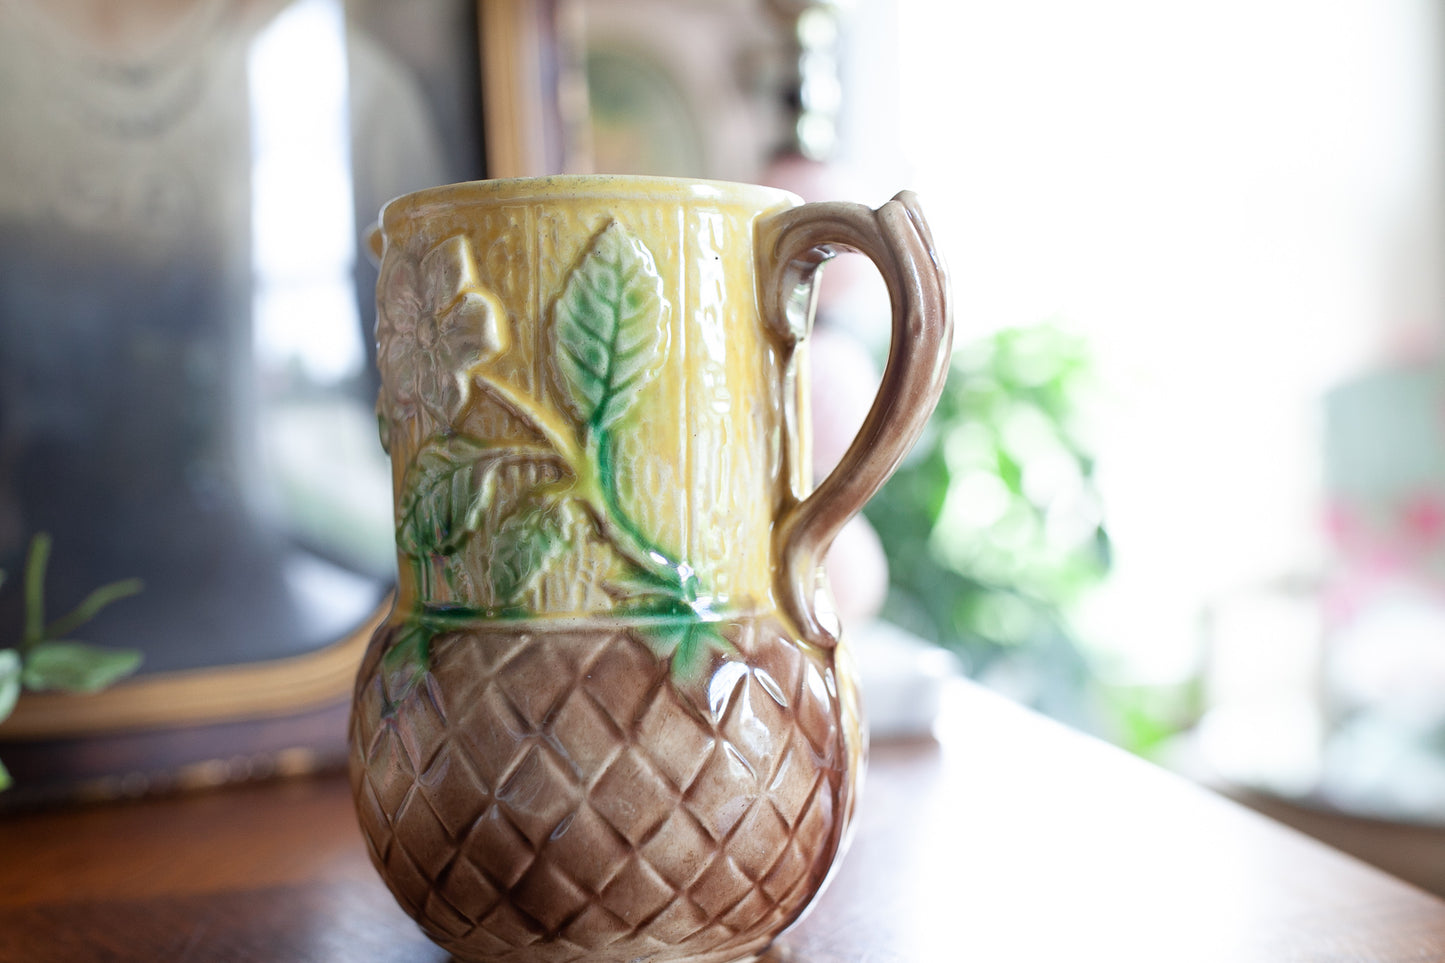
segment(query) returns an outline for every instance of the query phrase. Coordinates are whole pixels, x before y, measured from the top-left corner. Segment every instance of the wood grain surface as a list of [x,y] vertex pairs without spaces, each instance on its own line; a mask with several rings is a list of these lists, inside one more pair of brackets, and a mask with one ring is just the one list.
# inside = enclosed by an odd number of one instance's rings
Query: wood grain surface
[[[1075,734],[972,686],[962,686],[951,700],[938,742],[876,745],[853,848],[815,910],[768,954],[768,963],[918,963],[1082,960],[1339,963],[1445,961],[1445,902],[1099,742]],[[344,780],[332,775],[164,799],[10,816],[0,822],[0,962],[158,961],[424,963],[446,960],[396,907],[365,857]]]

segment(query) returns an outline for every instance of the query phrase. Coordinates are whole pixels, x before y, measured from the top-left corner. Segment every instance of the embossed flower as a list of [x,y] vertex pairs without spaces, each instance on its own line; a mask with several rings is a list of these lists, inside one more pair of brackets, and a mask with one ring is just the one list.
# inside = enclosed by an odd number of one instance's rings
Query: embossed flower
[[458,416],[469,393],[471,370],[476,364],[501,352],[505,345],[505,312],[494,296],[479,284],[465,239],[457,237],[436,246],[418,262],[404,255],[386,260],[379,285],[378,354],[389,418],[413,419],[423,411],[439,425],[449,424]]
[[378,284],[377,346],[379,367],[383,385],[381,406],[389,418],[410,418],[416,416],[417,384],[415,354],[415,330],[422,308],[416,262],[403,254],[398,256],[389,256],[384,260]]

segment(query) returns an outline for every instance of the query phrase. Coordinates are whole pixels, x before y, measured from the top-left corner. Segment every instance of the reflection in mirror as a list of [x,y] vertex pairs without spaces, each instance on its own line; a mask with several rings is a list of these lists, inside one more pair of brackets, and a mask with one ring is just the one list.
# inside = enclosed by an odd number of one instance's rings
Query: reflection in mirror
[[[371,337],[373,270],[358,254],[360,232],[389,197],[435,183],[480,175],[475,3],[444,0],[409,5],[406,19],[373,0],[135,0],[122,5],[98,0],[0,3],[0,570],[19,571],[28,537],[43,530],[55,537],[46,591],[57,612],[74,605],[90,587],[137,576],[146,590],[88,624],[86,641],[143,650],[143,675],[272,659],[325,648],[357,628],[383,599],[392,578],[389,477],[376,435]],[[0,586],[0,632],[20,624],[20,585]]]
[[[253,341],[259,400],[261,455],[270,483],[261,507],[277,524],[332,558],[382,576],[390,567],[388,515],[375,507],[389,503],[389,476],[375,436],[374,420],[356,391],[368,364],[353,282],[357,229],[353,212],[345,18],[340,0],[304,0],[283,11],[257,37],[248,54],[251,144],[251,229]],[[348,465],[346,484],[339,484],[333,469]]]

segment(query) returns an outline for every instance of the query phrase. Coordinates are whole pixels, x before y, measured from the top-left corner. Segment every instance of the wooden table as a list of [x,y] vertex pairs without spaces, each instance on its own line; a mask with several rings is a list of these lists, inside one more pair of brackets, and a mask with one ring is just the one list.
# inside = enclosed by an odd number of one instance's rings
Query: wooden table
[[[1159,963],[1445,961],[1445,902],[1099,742],[1064,729],[973,686],[961,686],[950,701],[939,742],[876,745],[855,843],[835,881],[810,916],[767,955],[768,963],[917,963],[1096,960]],[[445,959],[396,907],[366,860],[343,779],[333,776],[272,783],[168,799],[8,817],[0,823],[0,961],[105,961],[439,963]]]

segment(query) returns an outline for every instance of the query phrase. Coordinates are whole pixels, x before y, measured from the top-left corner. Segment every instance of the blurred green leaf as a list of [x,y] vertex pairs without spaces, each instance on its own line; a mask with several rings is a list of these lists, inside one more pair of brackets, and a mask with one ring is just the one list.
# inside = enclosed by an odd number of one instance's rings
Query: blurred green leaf
[[[0,649],[0,722],[12,713],[22,689],[86,692],[96,691],[135,671],[143,657],[138,651],[106,649],[71,641],[57,640],[95,617],[109,604],[142,590],[140,580],[132,579],[107,584],[89,593],[74,610],[47,625],[45,617],[45,580],[53,542],[49,533],[39,532],[30,539],[24,568],[22,591],[24,614],[18,647]],[[0,764],[0,792],[10,787],[12,780],[7,769]],[[0,586],[4,583],[5,573],[0,570]]]
[[56,690],[86,693],[97,691],[134,672],[141,662],[141,654],[133,650],[103,648],[79,642],[45,641],[36,645],[27,653],[22,674],[24,686],[35,691]]
[[1002,446],[996,450],[995,468],[998,476],[1012,493],[1017,496],[1022,494],[1022,485],[1023,471],[1021,465]]
[[[1014,679],[1033,677],[1025,688],[1053,704],[1039,708],[1078,718],[1088,700],[1089,668],[1067,628],[1066,608],[1105,575],[1110,565],[1109,538],[1103,519],[1090,515],[1099,503],[1094,482],[1095,463],[1084,428],[1094,380],[1088,343],[1052,324],[1004,330],[958,348],[938,407],[918,445],[865,510],[884,543],[893,583],[884,615],[906,628],[957,652],[975,676],[999,671]],[[979,495],[993,502],[1005,492],[1007,503],[979,505]],[[996,485],[980,484],[979,472],[994,475]],[[1031,468],[1045,473],[1031,480]]]
[[143,588],[143,583],[138,579],[129,579],[108,584],[94,590],[73,610],[45,627],[45,638],[58,638],[68,635],[95,617],[103,609],[116,601],[139,593]]
[[1196,677],[1183,682],[1164,684],[1105,684],[1099,688],[1108,717],[1109,735],[1115,742],[1137,754],[1154,757],[1178,734],[1198,719],[1204,708],[1204,692],[1202,682]]
[[48,533],[37,533],[31,538],[24,572],[25,622],[22,638],[22,647],[27,648],[39,642],[44,636],[44,583],[52,542]]
[[2,649],[0,653],[0,721],[6,719],[12,712],[20,693],[22,681],[22,664],[20,653],[13,649]]

